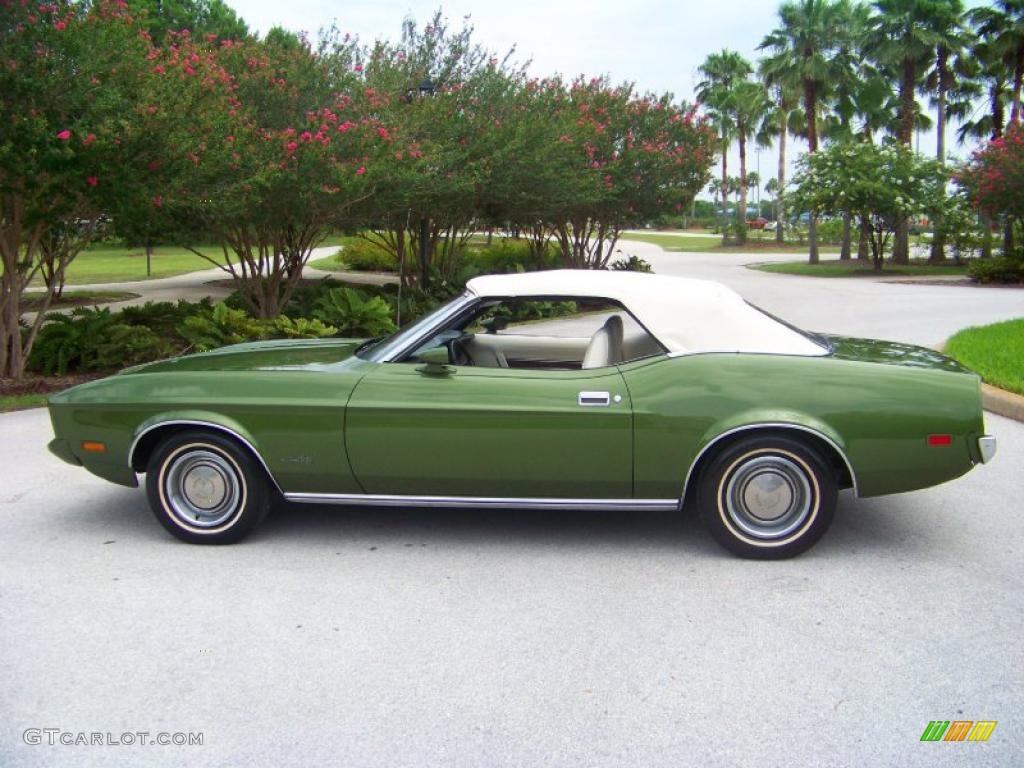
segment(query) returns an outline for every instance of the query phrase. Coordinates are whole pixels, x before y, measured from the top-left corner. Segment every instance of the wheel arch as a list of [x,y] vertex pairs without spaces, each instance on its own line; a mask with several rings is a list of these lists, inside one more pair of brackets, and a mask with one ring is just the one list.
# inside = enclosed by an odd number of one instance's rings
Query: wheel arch
[[284,493],[256,445],[255,441],[244,428],[230,420],[212,415],[198,414],[188,415],[167,415],[149,419],[137,429],[127,457],[129,467],[135,472],[143,472],[153,452],[159,443],[172,435],[198,428],[218,432],[233,439],[258,462],[277,491]]
[[684,483],[681,498],[684,507],[688,498],[695,490],[697,485],[695,481],[700,472],[718,451],[744,438],[769,434],[779,434],[800,440],[810,445],[836,470],[839,488],[852,487],[855,495],[859,495],[856,473],[843,448],[837,438],[829,435],[822,429],[798,423],[770,421],[748,423],[728,428],[706,439],[688,469]]

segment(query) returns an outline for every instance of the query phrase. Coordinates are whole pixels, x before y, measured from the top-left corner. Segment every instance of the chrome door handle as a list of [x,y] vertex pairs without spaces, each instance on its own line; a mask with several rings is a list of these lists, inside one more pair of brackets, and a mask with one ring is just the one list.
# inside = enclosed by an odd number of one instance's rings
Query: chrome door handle
[[609,392],[605,391],[580,391],[578,397],[578,405],[586,407],[601,406],[609,406],[611,402],[611,397]]

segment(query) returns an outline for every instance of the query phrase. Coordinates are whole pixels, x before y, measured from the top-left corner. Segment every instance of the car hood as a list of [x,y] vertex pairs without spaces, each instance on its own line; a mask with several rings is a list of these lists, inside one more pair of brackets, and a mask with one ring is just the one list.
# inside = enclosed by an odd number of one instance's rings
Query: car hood
[[209,352],[188,355],[133,367],[121,371],[121,375],[128,374],[160,373],[194,371],[224,371],[313,370],[326,369],[350,357],[364,340],[360,339],[316,339],[312,340],[279,340],[245,343],[223,347]]
[[919,346],[883,340],[856,338],[824,334],[818,334],[832,345],[832,356],[839,359],[938,370],[961,373],[973,373],[970,369],[958,362],[934,350]]

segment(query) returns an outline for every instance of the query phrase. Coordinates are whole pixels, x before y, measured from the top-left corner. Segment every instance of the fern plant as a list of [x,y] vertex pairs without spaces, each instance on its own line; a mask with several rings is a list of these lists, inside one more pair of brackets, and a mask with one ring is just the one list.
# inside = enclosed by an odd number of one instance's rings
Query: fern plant
[[336,328],[339,334],[357,336],[377,336],[389,333],[395,329],[395,325],[391,318],[391,308],[387,301],[379,296],[365,298],[356,290],[346,287],[338,287],[328,291],[317,300],[313,315],[316,319]]
[[270,335],[270,324],[251,317],[243,310],[231,308],[223,302],[219,302],[209,311],[204,311],[187,317],[177,330],[197,351],[207,351],[221,346],[265,339]]

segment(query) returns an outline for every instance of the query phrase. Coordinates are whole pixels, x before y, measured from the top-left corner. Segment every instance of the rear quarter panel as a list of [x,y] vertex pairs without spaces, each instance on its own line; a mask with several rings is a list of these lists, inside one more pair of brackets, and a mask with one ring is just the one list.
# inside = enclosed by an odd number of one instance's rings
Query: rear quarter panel
[[[967,374],[817,357],[735,354],[699,354],[630,364],[622,368],[634,405],[634,489],[639,498],[662,498],[681,494],[686,474],[703,447],[728,430],[758,423],[781,423],[805,426],[831,438],[844,452],[853,469],[859,496],[870,496],[901,492],[930,486],[961,476],[981,458],[976,455],[976,439],[984,430],[977,376]],[[952,434],[952,444],[946,447],[928,446],[928,434]]]

